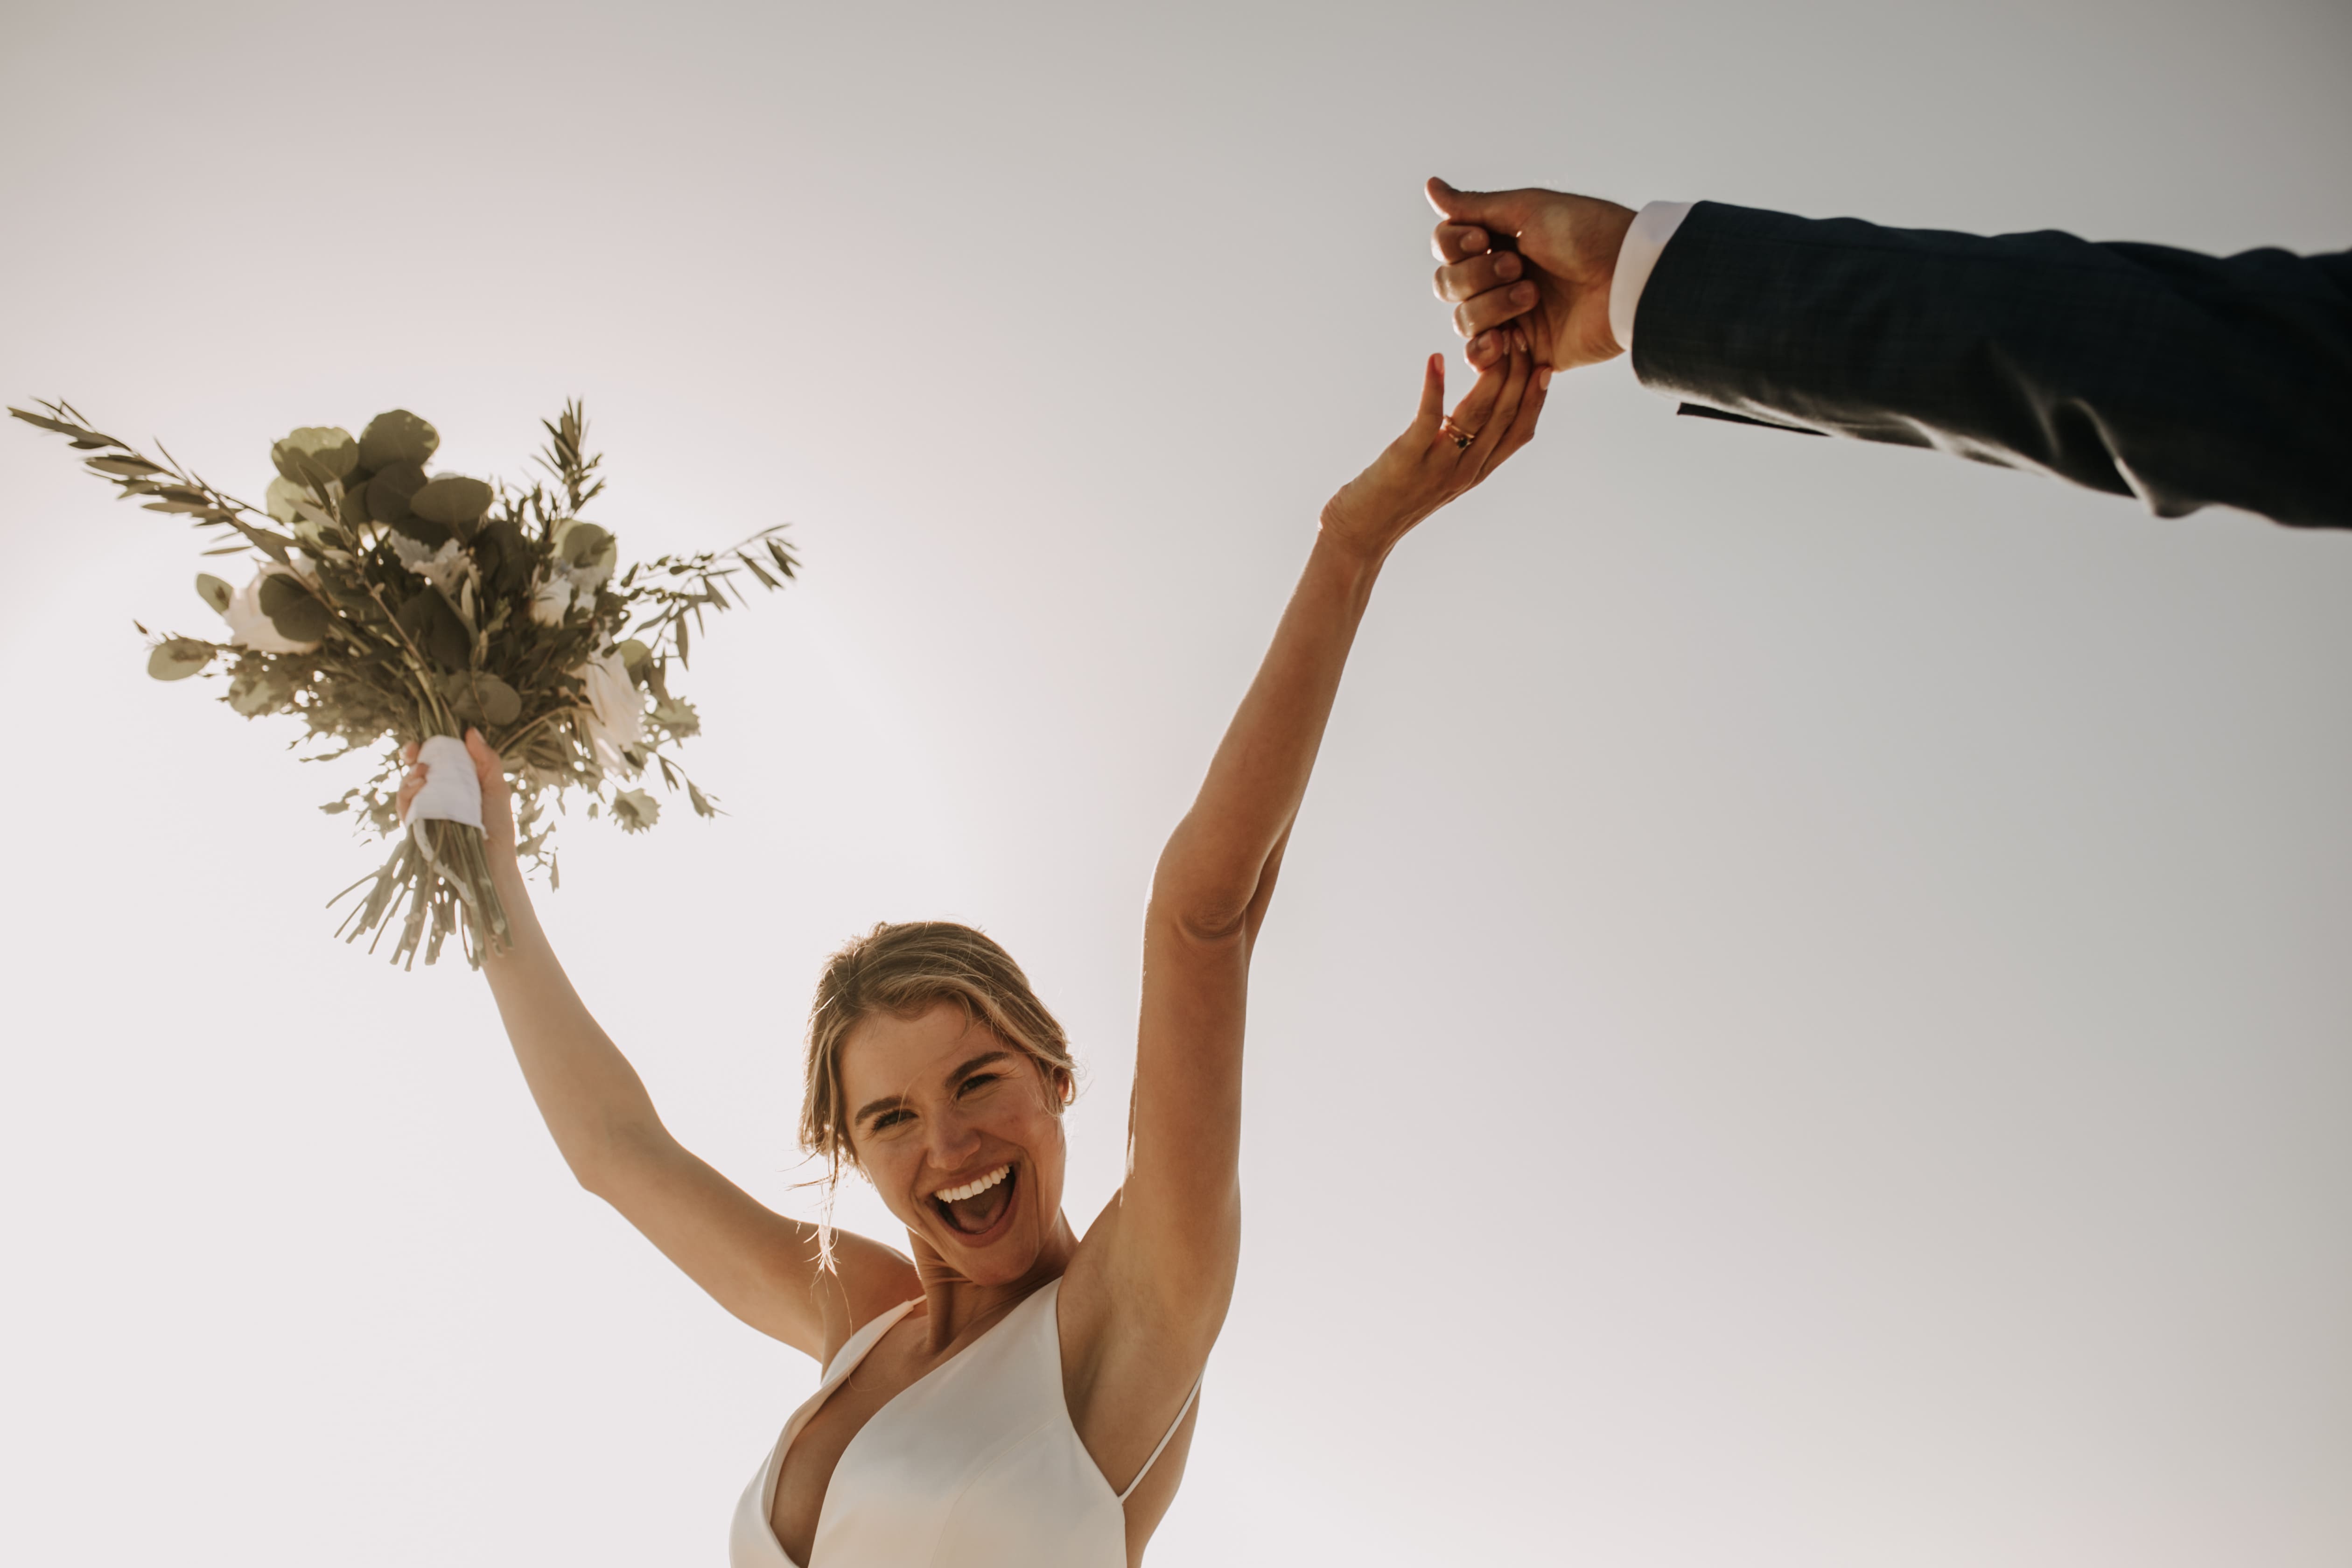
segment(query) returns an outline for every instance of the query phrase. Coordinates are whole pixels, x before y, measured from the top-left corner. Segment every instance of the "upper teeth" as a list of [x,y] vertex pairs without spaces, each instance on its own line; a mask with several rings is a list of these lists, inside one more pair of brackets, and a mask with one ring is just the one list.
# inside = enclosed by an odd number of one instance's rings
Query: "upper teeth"
[[935,1195],[942,1201],[958,1202],[974,1197],[1006,1179],[1012,1172],[1009,1163],[963,1186],[940,1190]]

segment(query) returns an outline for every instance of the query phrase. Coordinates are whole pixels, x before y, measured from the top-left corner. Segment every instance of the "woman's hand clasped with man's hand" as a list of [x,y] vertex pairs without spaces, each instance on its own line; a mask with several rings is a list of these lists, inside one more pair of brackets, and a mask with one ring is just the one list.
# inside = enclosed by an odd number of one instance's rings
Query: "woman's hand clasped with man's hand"
[[1538,363],[1526,332],[1507,329],[1509,352],[1488,366],[1449,416],[1444,413],[1445,356],[1433,353],[1425,365],[1421,406],[1413,423],[1359,475],[1333,496],[1321,515],[1321,531],[1325,542],[1350,557],[1376,565],[1405,533],[1430,514],[1475,486],[1532,437],[1547,393],[1551,369]]

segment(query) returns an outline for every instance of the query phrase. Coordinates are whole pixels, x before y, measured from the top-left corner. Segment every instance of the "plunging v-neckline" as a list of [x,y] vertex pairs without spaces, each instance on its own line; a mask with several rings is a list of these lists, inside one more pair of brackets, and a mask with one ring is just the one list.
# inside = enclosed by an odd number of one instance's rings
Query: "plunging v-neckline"
[[[792,1448],[809,1423],[820,1415],[832,1397],[888,1334],[927,1299],[919,1296],[877,1317],[836,1353],[835,1365],[827,1369],[819,1391],[780,1440],[773,1465],[773,1482],[763,1500],[763,1524],[789,1568],[806,1568],[783,1545],[774,1528],[773,1505]],[[832,1500],[835,1480],[852,1454],[886,1413],[997,1332],[1035,1297],[1059,1286],[1058,1277],[1012,1305],[1000,1318],[964,1346],[940,1361],[874,1409],[837,1456],[820,1503],[812,1542],[822,1534],[826,1510]],[[867,1331],[876,1331],[854,1357],[844,1363],[842,1358]]]

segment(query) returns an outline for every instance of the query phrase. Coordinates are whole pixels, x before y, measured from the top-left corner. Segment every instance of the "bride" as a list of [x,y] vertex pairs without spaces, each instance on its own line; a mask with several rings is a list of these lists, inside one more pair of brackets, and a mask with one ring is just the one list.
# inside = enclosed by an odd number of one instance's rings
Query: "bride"
[[[1385,556],[1414,524],[1476,483],[1532,436],[1548,381],[1520,341],[1443,417],[1444,358],[1432,356],[1412,426],[1326,505],[1308,561],[1259,671],[1157,867],[1145,921],[1142,994],[1125,1184],[1082,1236],[1061,1210],[1073,1060],[1064,1034],[1008,953],[976,930],[940,921],[882,926],[835,953],[820,980],[809,1029],[801,1139],[812,1152],[867,1177],[907,1231],[907,1250],[773,1214],[671,1138],[637,1076],[573,990],[535,918],[519,867],[500,760],[475,732],[466,738],[483,791],[490,861],[514,942],[483,966],[528,1084],[563,1156],[583,1187],[609,1202],[728,1310],[824,1367],[817,1392],[793,1414],[743,1495],[730,1532],[733,1568],[1099,1568],[1137,1563],[1179,1485],[1203,1370],[1230,1301],[1240,1243],[1238,1161],[1244,1009],[1250,959],[1353,637]],[[404,814],[425,773],[413,766],[401,800]]]

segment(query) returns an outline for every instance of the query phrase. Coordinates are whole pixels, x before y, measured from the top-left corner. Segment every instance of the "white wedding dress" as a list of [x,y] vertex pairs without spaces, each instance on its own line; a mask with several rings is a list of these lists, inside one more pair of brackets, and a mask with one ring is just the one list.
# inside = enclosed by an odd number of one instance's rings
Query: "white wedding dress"
[[973,1342],[898,1394],[859,1429],[839,1458],[824,1497],[808,1565],[795,1564],[782,1547],[770,1522],[783,1458],[801,1429],[892,1326],[919,1303],[907,1302],[865,1325],[836,1354],[814,1394],[795,1411],[735,1510],[730,1537],[730,1568],[1126,1568],[1124,1502],[1152,1468],[1190,1408],[1199,1384],[1125,1493],[1114,1490],[1086,1449],[1070,1420],[1064,1394],[1056,1310],[1058,1279],[1034,1292]]

